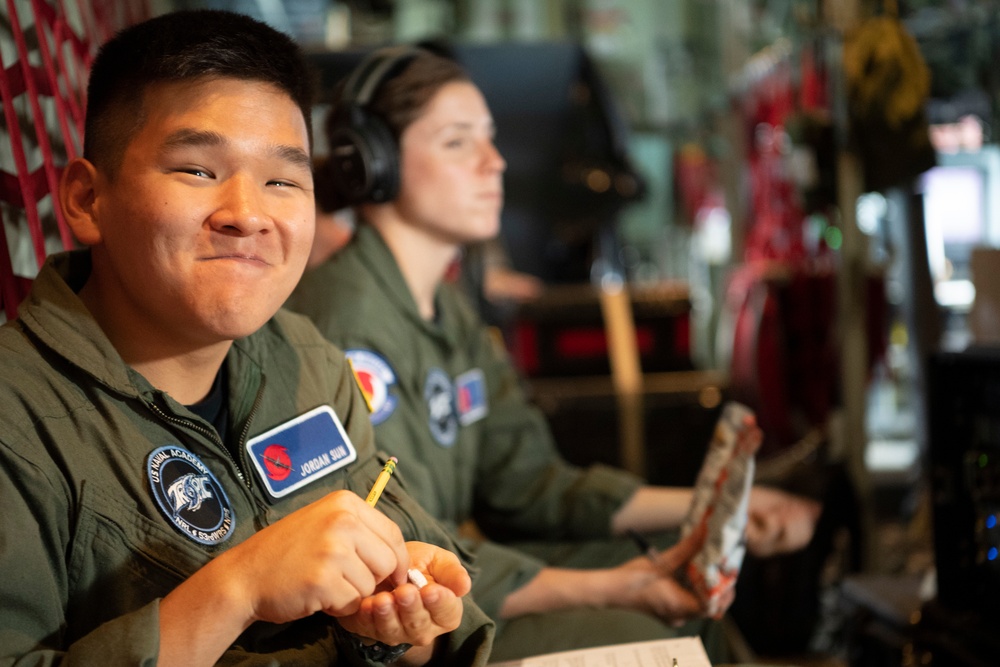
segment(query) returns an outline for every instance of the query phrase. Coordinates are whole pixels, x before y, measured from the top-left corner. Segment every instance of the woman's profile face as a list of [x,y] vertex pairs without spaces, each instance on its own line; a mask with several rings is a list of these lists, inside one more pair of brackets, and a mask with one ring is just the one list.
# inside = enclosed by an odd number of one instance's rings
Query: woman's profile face
[[408,222],[445,242],[459,245],[491,239],[498,233],[503,199],[502,175],[506,164],[493,143],[495,129],[492,116],[480,91],[470,82],[458,81],[445,84],[429,101],[423,113],[403,131],[400,140],[401,162],[401,187],[395,205],[400,215]]

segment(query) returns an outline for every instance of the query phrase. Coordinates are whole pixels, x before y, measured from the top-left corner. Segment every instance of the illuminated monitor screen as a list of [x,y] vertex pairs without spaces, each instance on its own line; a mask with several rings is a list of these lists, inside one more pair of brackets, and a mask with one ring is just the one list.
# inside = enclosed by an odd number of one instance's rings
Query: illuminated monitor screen
[[998,172],[995,147],[989,146],[976,153],[947,154],[939,155],[938,166],[930,169],[921,178],[927,239],[928,256],[932,274],[937,281],[968,280],[971,248],[982,245],[995,245],[998,231],[996,205],[998,200],[997,185]]
[[942,239],[946,245],[953,243],[963,244],[978,243],[983,239],[984,229],[984,173],[980,168],[972,166],[940,166],[930,169],[924,176],[924,195],[925,215],[928,226],[932,226],[939,230]]

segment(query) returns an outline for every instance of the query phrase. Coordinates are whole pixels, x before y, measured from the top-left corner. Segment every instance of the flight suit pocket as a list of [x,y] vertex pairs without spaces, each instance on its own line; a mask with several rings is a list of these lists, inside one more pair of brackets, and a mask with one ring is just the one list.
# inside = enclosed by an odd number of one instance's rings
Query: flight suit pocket
[[210,559],[209,555],[144,515],[138,506],[106,492],[91,484],[82,488],[80,508],[69,558],[69,582],[68,623],[73,632],[82,636],[105,621],[140,608],[157,598],[162,598]]

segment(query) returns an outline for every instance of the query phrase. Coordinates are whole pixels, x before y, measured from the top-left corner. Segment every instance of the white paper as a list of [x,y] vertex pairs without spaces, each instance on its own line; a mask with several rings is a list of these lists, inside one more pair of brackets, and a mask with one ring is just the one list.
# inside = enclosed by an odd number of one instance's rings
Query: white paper
[[554,653],[529,657],[522,660],[497,663],[491,663],[491,667],[673,667],[675,659],[677,667],[712,667],[699,637],[684,637],[680,638],[631,643]]

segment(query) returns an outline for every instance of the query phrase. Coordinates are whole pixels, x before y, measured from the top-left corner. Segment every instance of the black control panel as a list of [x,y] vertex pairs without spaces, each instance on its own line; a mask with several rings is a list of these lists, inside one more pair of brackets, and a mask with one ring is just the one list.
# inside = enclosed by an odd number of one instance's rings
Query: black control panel
[[928,373],[929,455],[934,510],[934,540],[939,602],[951,608],[965,610],[1000,619],[1000,348],[976,348],[958,352],[939,353],[931,356]]

